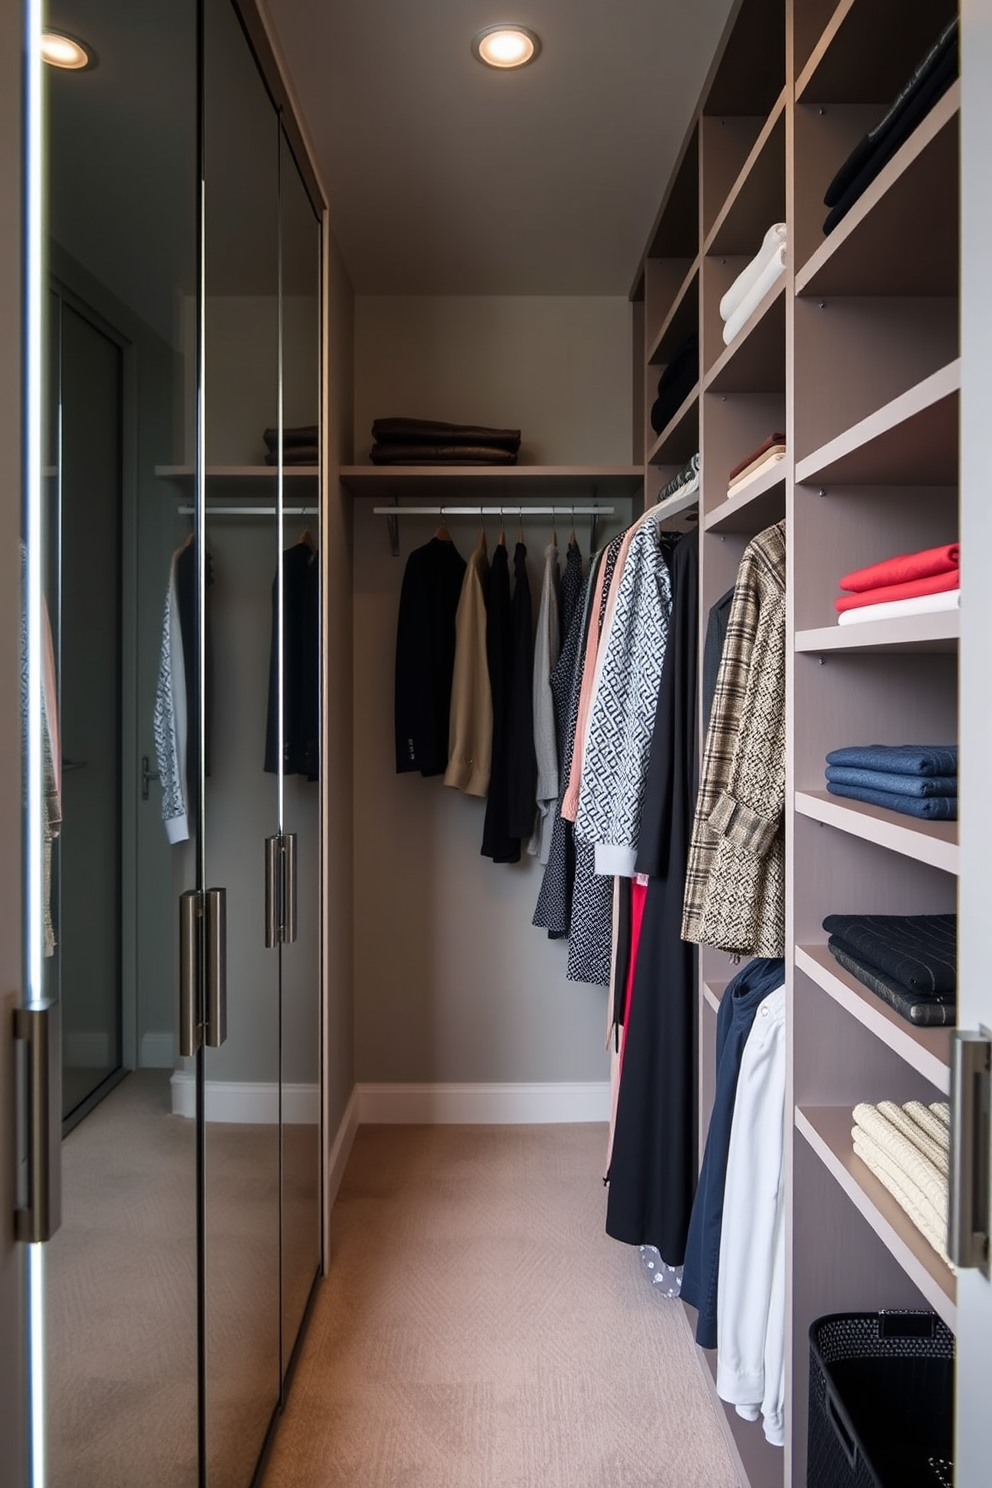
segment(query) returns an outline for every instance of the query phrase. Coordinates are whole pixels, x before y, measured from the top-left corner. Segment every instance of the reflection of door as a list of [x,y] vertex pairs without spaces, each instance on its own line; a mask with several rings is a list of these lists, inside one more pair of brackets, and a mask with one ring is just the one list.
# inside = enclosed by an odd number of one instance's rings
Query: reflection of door
[[92,321],[63,301],[61,306],[60,573],[57,637],[62,748],[62,824],[57,853],[57,950],[63,1026],[63,1118],[82,1112],[122,1064],[121,897],[121,535],[122,513],[122,349]]

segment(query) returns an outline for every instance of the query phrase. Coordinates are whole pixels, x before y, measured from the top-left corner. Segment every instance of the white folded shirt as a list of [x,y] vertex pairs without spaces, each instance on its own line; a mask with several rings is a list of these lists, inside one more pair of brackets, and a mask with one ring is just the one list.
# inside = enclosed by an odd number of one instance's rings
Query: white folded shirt
[[767,262],[771,259],[775,252],[786,240],[786,223],[775,223],[767,231],[758,252],[725,293],[720,302],[719,311],[721,318],[725,321],[731,318],[760,275]]
[[762,266],[756,278],[734,312],[724,325],[723,336],[725,344],[729,345],[739,333],[760,302],[784,273],[786,266],[786,244],[780,244]]
[[951,611],[960,608],[960,588],[955,590],[856,607],[838,614],[838,623],[844,625],[930,613]]

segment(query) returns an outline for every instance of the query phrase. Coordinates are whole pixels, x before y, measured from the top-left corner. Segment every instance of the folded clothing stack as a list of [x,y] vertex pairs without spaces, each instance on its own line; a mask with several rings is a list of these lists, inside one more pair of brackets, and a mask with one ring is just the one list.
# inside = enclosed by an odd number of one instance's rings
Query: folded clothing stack
[[957,949],[957,922],[954,914],[902,916],[882,915],[828,915],[823,922],[831,954],[843,968],[909,1021],[919,1026],[947,1026],[956,1021]]
[[784,460],[786,453],[785,434],[773,431],[761,444],[742,460],[729,472],[727,496],[731,498],[737,495],[759,477],[779,465]]
[[824,205],[830,209],[822,230],[827,234],[832,232],[900,147],[953,83],[958,74],[958,20],[955,16],[923,58],[881,121],[858,144],[836,174],[824,196]]
[[826,757],[826,784],[830,793],[878,806],[922,819],[957,820],[957,746],[874,745],[847,747],[832,751]]
[[844,575],[839,582],[839,588],[849,591],[835,600],[840,625],[930,612],[956,609],[960,601],[959,543],[952,543],[890,558]]
[[694,332],[677,350],[665,367],[659,379],[656,399],[652,406],[650,417],[652,428],[656,434],[661,434],[692,391],[699,379],[699,361],[698,338]]
[[378,465],[516,465],[521,441],[520,431],[408,418],[375,419],[372,428],[374,443],[371,452],[371,463]]
[[726,292],[720,302],[719,311],[724,322],[723,339],[728,346],[739,333],[762,299],[785,272],[786,262],[786,223],[775,223],[768,229],[758,252]]
[[928,1106],[915,1100],[902,1106],[888,1100],[875,1105],[864,1103],[854,1106],[852,1134],[855,1152],[891,1194],[915,1226],[948,1266],[953,1268],[946,1249],[948,1217],[950,1123],[948,1103],[938,1102]]
[[688,495],[693,491],[698,491],[700,478],[700,456],[698,452],[666,484],[661,490],[657,498],[657,504],[679,497]]
[[[283,428],[282,433],[283,466],[318,465],[320,458],[318,425]],[[279,464],[279,429],[267,427],[262,434],[267,451],[264,462],[271,467]]]

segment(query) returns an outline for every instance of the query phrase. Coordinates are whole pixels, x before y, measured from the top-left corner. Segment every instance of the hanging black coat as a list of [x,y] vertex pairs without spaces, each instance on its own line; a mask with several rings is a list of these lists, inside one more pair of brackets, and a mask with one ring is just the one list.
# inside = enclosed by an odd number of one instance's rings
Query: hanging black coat
[[448,763],[450,711],[456,642],[455,619],[466,565],[451,541],[436,537],[410,553],[403,577],[397,623],[394,696],[396,773],[419,771],[426,777],[444,773]]
[[510,684],[508,731],[509,758],[508,763],[508,830],[512,837],[529,838],[535,827],[537,766],[534,739],[533,696],[534,640],[531,593],[526,565],[526,546],[518,541],[514,555],[514,587],[511,611],[513,638],[512,666]]
[[696,711],[698,664],[698,532],[682,537],[671,558],[673,608],[658,702],[636,870],[650,876],[638,949],[624,1051],[610,1172],[606,1228],[611,1236],[626,1243],[655,1245],[668,1265],[682,1264],[697,1170],[697,948],[682,941],[681,928],[685,871],[696,797],[698,766]]
[[487,655],[492,699],[493,731],[491,770],[481,853],[500,863],[514,863],[520,860],[521,838],[511,836],[509,826],[509,746],[510,696],[513,655],[513,632],[508,557],[505,543],[500,542],[495,549],[486,583]]
[[[319,559],[308,542],[300,541],[283,553],[283,708],[283,769],[285,774],[300,773],[313,783],[319,779],[320,699],[320,650]],[[278,767],[278,708],[279,686],[278,661],[278,574],[272,586],[272,627],[270,651],[269,696],[264,770],[274,773]]]

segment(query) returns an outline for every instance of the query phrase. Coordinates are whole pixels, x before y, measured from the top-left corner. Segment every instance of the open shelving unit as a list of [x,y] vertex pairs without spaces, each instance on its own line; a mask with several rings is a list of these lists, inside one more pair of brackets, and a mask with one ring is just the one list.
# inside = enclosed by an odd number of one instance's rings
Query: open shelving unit
[[[823,233],[825,189],[856,143],[877,124],[956,8],[940,0],[736,0],[634,281],[635,449],[643,449],[646,470],[663,480],[699,449],[700,639],[712,606],[731,586],[751,537],[785,517],[788,537],[787,988],[789,1054],[786,1134],[788,1231],[787,1444],[784,1453],[767,1447],[760,1426],[718,1409],[743,1486],[801,1488],[806,1482],[809,1325],[826,1312],[895,1306],[932,1308],[954,1328],[957,1286],[952,1272],[853,1151],[851,1111],[859,1101],[948,1099],[951,1030],[911,1025],[841,968],[829,953],[821,920],[831,912],[942,913],[955,908],[959,859],[957,823],[920,820],[832,795],[824,789],[824,755],[845,743],[951,743],[957,738],[959,609],[838,626],[834,603],[840,574],[891,555],[957,540],[960,412],[959,263],[960,83],[947,90],[830,235]],[[787,223],[787,268],[729,347],[723,345],[719,301],[776,220]],[[700,1151],[713,1100],[716,1013],[736,965],[722,952],[701,947],[698,1003]],[[699,336],[700,382],[659,437],[649,425],[658,375],[692,332]],[[776,429],[786,433],[787,458],[735,497],[727,497],[727,472]],[[712,1386],[716,1367],[707,1355],[703,1373]]]

